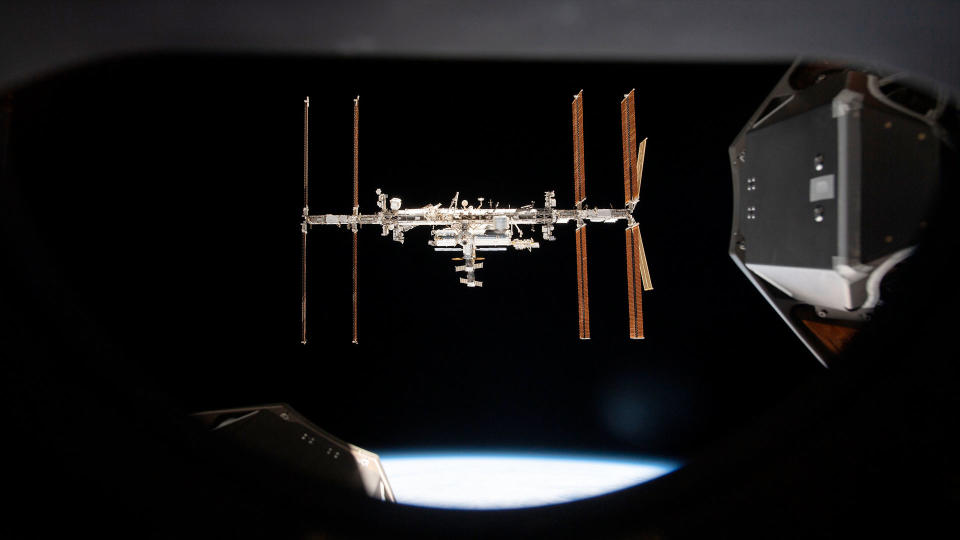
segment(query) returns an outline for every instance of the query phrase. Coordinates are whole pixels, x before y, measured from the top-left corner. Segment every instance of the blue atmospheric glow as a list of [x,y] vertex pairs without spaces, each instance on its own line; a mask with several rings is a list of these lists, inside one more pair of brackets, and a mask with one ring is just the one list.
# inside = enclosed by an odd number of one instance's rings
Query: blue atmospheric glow
[[678,469],[678,464],[666,461],[630,458],[617,458],[576,455],[562,455],[515,453],[384,453],[379,456],[398,503],[419,506],[464,509],[498,509],[531,507],[562,503],[612,492],[645,482]]

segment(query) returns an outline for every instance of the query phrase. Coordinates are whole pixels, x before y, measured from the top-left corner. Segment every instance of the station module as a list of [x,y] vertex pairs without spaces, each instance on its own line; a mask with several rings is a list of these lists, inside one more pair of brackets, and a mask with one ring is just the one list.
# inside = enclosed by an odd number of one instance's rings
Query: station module
[[309,97],[304,100],[304,204],[302,212],[302,277],[301,343],[307,340],[306,310],[307,234],[313,225],[332,225],[349,229],[353,235],[353,343],[357,343],[357,255],[358,233],[362,225],[380,227],[381,234],[403,244],[406,232],[417,227],[431,227],[432,237],[427,243],[438,252],[457,252],[454,270],[460,275],[459,282],[469,287],[483,287],[483,282],[477,278],[477,271],[483,268],[484,258],[478,254],[486,251],[531,250],[540,247],[540,242],[533,238],[524,238],[521,226],[539,228],[541,241],[554,241],[553,230],[556,225],[572,223],[576,225],[576,257],[579,339],[590,339],[586,223],[625,223],[626,262],[629,334],[631,339],[643,339],[642,291],[653,289],[638,224],[633,216],[638,200],[646,143],[646,139],[637,143],[634,93],[632,89],[621,101],[624,207],[605,209],[586,206],[583,133],[583,91],[576,94],[572,103],[574,171],[574,207],[569,209],[557,208],[555,191],[545,191],[543,207],[528,205],[517,208],[503,208],[492,200],[478,198],[475,205],[455,194],[450,204],[431,204],[417,208],[404,208],[401,199],[376,190],[378,212],[363,215],[359,209],[358,168],[359,97],[354,99],[354,161],[353,206],[350,214],[310,214],[308,203],[308,177]]

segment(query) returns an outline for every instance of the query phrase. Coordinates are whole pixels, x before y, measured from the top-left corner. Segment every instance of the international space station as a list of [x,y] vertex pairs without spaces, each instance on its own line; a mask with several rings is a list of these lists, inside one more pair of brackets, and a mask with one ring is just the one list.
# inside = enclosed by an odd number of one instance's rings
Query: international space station
[[574,173],[574,207],[569,209],[557,208],[555,191],[545,191],[543,208],[531,204],[517,208],[504,208],[490,200],[478,197],[475,205],[456,194],[449,204],[430,204],[417,208],[404,208],[400,197],[390,197],[380,189],[376,190],[378,212],[370,214],[362,214],[359,207],[358,166],[359,96],[354,99],[354,168],[352,213],[310,215],[308,203],[309,155],[309,96],[304,101],[304,204],[302,212],[302,270],[301,343],[307,343],[306,304],[307,262],[307,233],[314,225],[332,225],[349,229],[353,235],[353,319],[352,342],[358,343],[357,313],[358,309],[357,274],[358,232],[362,226],[378,226],[382,236],[392,235],[392,239],[403,244],[406,232],[417,227],[431,227],[433,237],[427,242],[437,252],[457,252],[455,271],[463,276],[458,280],[469,288],[482,287],[484,283],[477,278],[477,271],[483,268],[484,258],[477,254],[488,251],[532,250],[541,246],[534,238],[524,238],[521,226],[539,227],[544,241],[554,241],[553,231],[556,225],[574,223],[576,227],[576,259],[579,339],[590,339],[586,224],[626,222],[625,235],[629,335],[631,339],[643,339],[642,291],[653,289],[638,224],[632,215],[639,201],[639,191],[645,153],[646,139],[637,143],[634,89],[625,95],[621,103],[624,200],[624,208],[591,208],[586,205],[583,130],[583,90],[572,99]]

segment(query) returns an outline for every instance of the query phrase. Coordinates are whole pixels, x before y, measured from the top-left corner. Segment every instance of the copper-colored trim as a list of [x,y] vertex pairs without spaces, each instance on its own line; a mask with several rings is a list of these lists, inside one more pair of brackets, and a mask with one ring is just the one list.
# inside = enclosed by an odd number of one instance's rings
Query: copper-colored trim
[[824,322],[804,319],[800,320],[814,336],[834,355],[839,355],[858,332],[857,328],[833,324],[829,322]]

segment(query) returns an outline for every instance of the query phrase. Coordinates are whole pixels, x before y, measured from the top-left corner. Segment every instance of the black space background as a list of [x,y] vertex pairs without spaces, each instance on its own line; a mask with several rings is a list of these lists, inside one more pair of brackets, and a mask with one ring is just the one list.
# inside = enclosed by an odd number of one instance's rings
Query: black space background
[[[725,254],[732,215],[727,146],[784,71],[786,65],[590,64],[164,56],[111,61],[54,75],[13,92],[8,170],[24,229],[10,236],[18,289],[45,290],[61,313],[31,313],[25,302],[23,317],[52,322],[30,326],[42,365],[20,374],[20,389],[37,400],[97,398],[100,388],[154,400],[184,412],[285,401],[332,434],[373,451],[471,448],[590,452],[686,458],[760,415],[801,383],[825,373]],[[622,225],[589,226],[592,342],[577,341],[573,228],[557,227],[557,241],[528,252],[488,253],[480,290],[460,286],[448,255],[430,250],[427,229],[409,231],[402,247],[372,227],[360,232],[360,346],[350,344],[350,233],[316,226],[309,235],[308,346],[299,345],[299,230],[302,178],[302,99],[311,96],[311,213],[350,213],[352,98],[360,94],[360,211],[374,212],[377,187],[413,206],[481,196],[514,206],[543,201],[543,190],[556,190],[559,207],[573,205],[570,100],[584,88],[587,204],[605,207],[623,200],[618,108],[623,93],[637,88],[638,136],[649,138],[638,216],[656,289],[644,297],[646,341],[628,341]],[[100,354],[85,359],[57,355],[44,333],[88,341]]]

